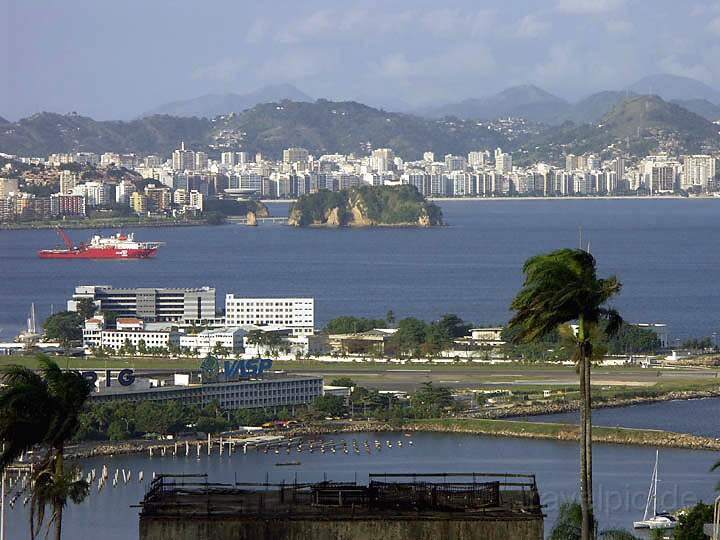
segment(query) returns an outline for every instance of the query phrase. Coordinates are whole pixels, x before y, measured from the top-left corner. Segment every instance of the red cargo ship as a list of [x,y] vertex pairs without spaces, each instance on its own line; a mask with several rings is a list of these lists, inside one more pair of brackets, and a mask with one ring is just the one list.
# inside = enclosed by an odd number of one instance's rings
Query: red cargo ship
[[48,259],[138,259],[154,257],[161,243],[157,242],[136,242],[132,233],[125,235],[120,233],[107,237],[96,235],[92,237],[89,244],[82,243],[76,246],[63,229],[58,228],[58,233],[65,243],[66,249],[57,249],[39,250],[38,257]]

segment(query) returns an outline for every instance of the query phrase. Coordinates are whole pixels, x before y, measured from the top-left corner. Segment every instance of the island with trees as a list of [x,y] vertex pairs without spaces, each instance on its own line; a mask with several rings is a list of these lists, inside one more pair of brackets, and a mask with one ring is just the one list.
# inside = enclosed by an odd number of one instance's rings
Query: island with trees
[[423,197],[414,186],[403,185],[399,186],[361,186],[335,192],[324,190],[301,196],[291,207],[289,215],[289,225],[299,227],[317,226],[326,227],[393,227],[397,226],[416,227],[431,227],[443,225],[443,216],[440,208]]

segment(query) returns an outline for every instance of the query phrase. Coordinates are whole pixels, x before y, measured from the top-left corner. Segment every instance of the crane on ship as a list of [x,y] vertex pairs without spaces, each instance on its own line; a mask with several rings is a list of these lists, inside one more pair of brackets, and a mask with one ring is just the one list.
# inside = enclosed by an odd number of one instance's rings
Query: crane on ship
[[67,234],[64,229],[58,226],[56,230],[57,234],[61,237],[67,249],[72,251],[77,249],[72,240]]

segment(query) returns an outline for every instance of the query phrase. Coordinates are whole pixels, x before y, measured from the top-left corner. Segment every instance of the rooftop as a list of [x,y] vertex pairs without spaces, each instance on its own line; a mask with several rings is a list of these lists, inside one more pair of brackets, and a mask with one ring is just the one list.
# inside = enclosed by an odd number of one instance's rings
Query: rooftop
[[369,484],[333,482],[279,484],[251,483],[218,484],[208,482],[207,475],[160,475],[153,481],[141,504],[141,517],[181,518],[206,517],[219,518],[228,517],[261,518],[268,515],[274,518],[340,520],[361,516],[400,519],[411,515],[413,519],[441,520],[462,515],[463,519],[483,520],[488,519],[542,519],[543,515],[534,475],[499,473],[442,473],[438,474],[369,474]]

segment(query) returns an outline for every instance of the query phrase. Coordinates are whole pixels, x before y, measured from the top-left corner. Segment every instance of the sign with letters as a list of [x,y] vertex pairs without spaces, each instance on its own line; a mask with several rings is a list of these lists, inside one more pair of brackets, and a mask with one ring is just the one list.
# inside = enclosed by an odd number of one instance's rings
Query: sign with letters
[[[121,386],[127,387],[133,385],[135,381],[134,369],[125,369],[119,370],[115,379]],[[98,381],[98,371],[82,371],[80,374],[94,384]],[[105,386],[109,387],[113,386],[112,370],[105,370]]]
[[224,363],[224,372],[226,381],[234,380],[241,377],[252,377],[261,375],[272,368],[273,361],[270,359],[251,359],[247,360],[240,360],[230,361],[226,360]]

